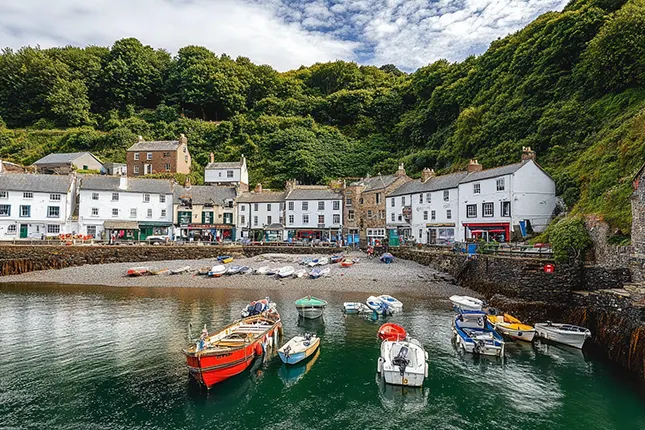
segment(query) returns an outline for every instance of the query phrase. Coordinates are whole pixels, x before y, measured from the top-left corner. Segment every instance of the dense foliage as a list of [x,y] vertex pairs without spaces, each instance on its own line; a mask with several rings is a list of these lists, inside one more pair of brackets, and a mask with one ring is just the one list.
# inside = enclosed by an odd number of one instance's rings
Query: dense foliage
[[0,158],[29,164],[50,151],[90,150],[107,160],[124,161],[124,150],[141,135],[149,139],[170,139],[186,133],[198,173],[213,150],[218,160],[233,160],[245,153],[251,165],[251,182],[263,182],[266,186],[281,187],[285,179],[293,177],[307,183],[320,183],[330,178],[392,172],[399,161],[404,161],[409,173],[416,174],[426,166],[445,172],[460,169],[473,156],[487,168],[518,160],[523,145],[535,148],[540,162],[557,181],[559,194],[572,211],[600,213],[613,225],[627,232],[631,221],[629,208],[630,178],[645,158],[645,0],[574,0],[561,12],[546,13],[519,32],[493,42],[485,54],[456,63],[439,61],[406,75],[391,65],[375,67],[340,61],[314,65],[283,73],[241,57],[234,59],[197,46],[185,46],[174,56],[131,39],[118,40],[110,49],[105,47],[3,50],[0,59]]
[[592,241],[582,219],[575,217],[557,218],[549,227],[542,236],[547,242],[551,243],[553,252],[554,258],[557,263],[581,263],[583,259],[585,251],[592,245]]

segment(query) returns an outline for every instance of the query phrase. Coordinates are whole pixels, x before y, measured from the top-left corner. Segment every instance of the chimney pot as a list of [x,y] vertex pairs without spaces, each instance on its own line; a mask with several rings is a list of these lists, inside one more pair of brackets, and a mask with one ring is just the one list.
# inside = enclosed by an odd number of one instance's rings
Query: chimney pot
[[404,167],[404,163],[400,163],[398,167],[398,169],[396,173],[395,172],[395,176],[405,176],[406,174],[405,168]]
[[214,154],[212,151],[210,154],[210,163],[214,163]]
[[261,193],[262,191],[262,185],[261,183],[257,183],[254,190],[257,193]]
[[523,161],[532,160],[536,161],[536,157],[535,150],[534,152],[530,146],[528,147],[523,147],[522,149],[522,153],[521,160]]
[[424,168],[421,174],[421,182],[424,183],[431,178],[435,176],[435,172],[433,169],[425,168]]
[[143,138],[140,134],[138,137],[138,141],[140,142],[143,141]]
[[475,159],[471,159],[469,163],[467,171],[470,173],[473,172],[483,171],[483,166],[479,164],[477,160]]
[[187,144],[187,140],[186,136],[182,133],[181,135],[180,133],[179,142],[181,144]]

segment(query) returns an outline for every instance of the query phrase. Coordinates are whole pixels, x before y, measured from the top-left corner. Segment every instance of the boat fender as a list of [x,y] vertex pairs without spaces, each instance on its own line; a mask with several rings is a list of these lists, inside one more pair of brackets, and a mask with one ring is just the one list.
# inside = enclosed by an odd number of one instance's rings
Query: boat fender
[[480,316],[477,320],[477,322],[479,326],[483,326],[484,324],[483,318],[481,317]]
[[261,343],[257,343],[259,344],[256,344],[255,351],[256,356],[258,356],[262,355],[263,351],[263,347],[262,347]]
[[383,358],[381,357],[379,357],[377,364],[377,371],[378,373],[382,373],[383,367]]

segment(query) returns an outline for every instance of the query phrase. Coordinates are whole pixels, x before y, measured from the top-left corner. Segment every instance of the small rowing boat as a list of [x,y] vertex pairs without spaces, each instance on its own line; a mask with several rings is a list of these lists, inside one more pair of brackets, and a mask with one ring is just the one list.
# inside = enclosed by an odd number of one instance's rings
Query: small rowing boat
[[521,323],[521,321],[509,314],[504,314],[502,315],[488,315],[488,319],[495,328],[499,332],[506,336],[519,340],[530,342],[532,342],[536,332],[535,328],[529,325]]
[[214,265],[208,273],[209,278],[210,277],[220,277],[225,274],[227,270],[226,266],[222,265]]
[[455,316],[453,324],[453,331],[456,337],[456,344],[466,352],[478,355],[484,355],[504,357],[505,344],[501,335],[493,327],[488,320],[485,312],[473,310],[465,310]]
[[169,273],[172,275],[176,275],[185,273],[190,271],[192,267],[188,266],[184,266],[176,269],[170,269]]
[[326,276],[330,273],[331,269],[329,267],[325,268],[320,268],[319,267],[312,269],[312,270],[309,275],[311,279],[316,279],[321,277]]
[[272,301],[267,297],[261,300],[253,301],[243,308],[241,312],[241,317],[244,318],[251,316],[258,315],[265,313],[272,316],[278,315],[276,303]]
[[225,273],[228,275],[232,275],[239,274],[242,270],[244,266],[236,265],[230,265],[232,266],[228,267]]
[[307,273],[308,272],[304,269],[301,269],[294,272],[293,276],[297,278],[300,278],[304,277]]
[[333,255],[335,256],[331,256],[329,259],[332,264],[335,263],[339,263],[345,260],[345,257],[341,255]]
[[198,268],[197,275],[203,276],[207,276],[211,269],[210,267],[203,267],[199,269]]
[[452,303],[455,310],[461,309],[464,310],[482,310],[484,303],[482,300],[468,296],[464,296],[454,295],[448,298]]
[[375,312],[379,315],[393,315],[393,309],[389,305],[378,298],[379,297],[371,296],[366,299],[366,304],[371,310]]
[[159,269],[150,269],[149,272],[150,275],[160,275],[169,273],[169,269],[167,268],[163,268]]
[[277,276],[281,278],[291,277],[295,273],[295,269],[291,266],[286,266],[284,267],[283,267],[278,271]]
[[547,322],[545,323],[536,323],[535,326],[536,332],[539,337],[576,348],[581,349],[585,343],[586,339],[591,337],[591,331],[584,327],[568,324]]
[[379,328],[378,333],[378,337],[382,340],[395,341],[399,340],[403,340],[407,337],[407,333],[405,329],[401,326],[397,324],[391,323],[385,323]]
[[345,313],[357,313],[372,312],[372,310],[364,304],[359,302],[344,302],[343,305],[343,309]]
[[324,300],[311,296],[308,296],[295,301],[295,305],[298,312],[301,317],[309,319],[314,319],[318,318],[322,316],[326,306],[327,302]]
[[148,274],[149,274],[150,269],[151,268],[142,266],[140,267],[134,267],[127,270],[126,275],[126,276],[135,277],[142,276]]
[[385,294],[381,295],[377,297],[383,302],[386,303],[396,312],[402,311],[403,307],[403,304],[397,299],[389,295]]
[[355,261],[349,260],[344,260],[340,262],[340,266],[343,267],[349,267],[353,266],[354,262]]
[[314,334],[306,333],[302,336],[296,336],[290,340],[278,350],[278,354],[283,363],[288,364],[295,364],[300,362],[313,355],[320,345],[320,338]]
[[269,266],[263,266],[257,269],[256,269],[254,273],[256,274],[265,275],[270,270]]

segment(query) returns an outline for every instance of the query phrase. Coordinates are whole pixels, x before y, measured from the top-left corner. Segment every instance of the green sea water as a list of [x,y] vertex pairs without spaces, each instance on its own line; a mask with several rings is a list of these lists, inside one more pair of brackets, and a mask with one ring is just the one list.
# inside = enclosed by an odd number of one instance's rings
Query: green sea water
[[[258,292],[187,288],[115,288],[97,287],[0,285],[0,428],[79,429],[228,429],[251,428],[284,429],[398,428],[459,429],[645,429],[645,397],[642,385],[591,353],[545,344],[509,344],[506,359],[482,359],[458,353],[451,340],[451,310],[447,300],[431,300],[399,294],[405,311],[387,320],[402,324],[429,351],[429,374],[424,389],[403,389],[382,385],[375,371],[380,347],[375,335],[381,322],[355,315],[345,317],[341,311],[342,301],[365,300],[365,293],[320,293],[316,295],[330,302],[323,321],[299,321],[293,302],[304,294],[288,290]],[[287,368],[273,352],[256,361],[251,369],[206,391],[190,381],[181,350],[186,343],[189,322],[197,333],[205,322],[211,331],[234,320],[247,301],[269,294],[278,303],[284,324],[284,341],[304,331],[315,331],[321,338],[320,354],[303,364]]]

